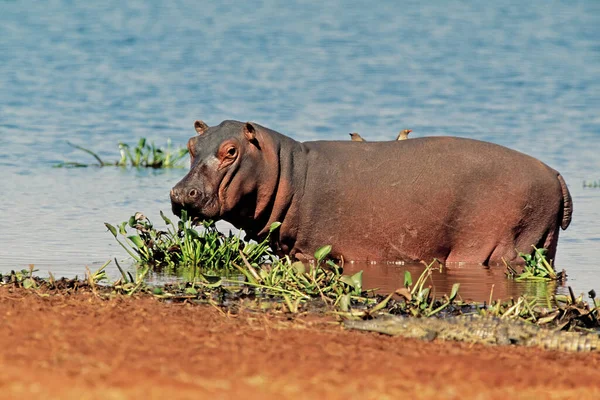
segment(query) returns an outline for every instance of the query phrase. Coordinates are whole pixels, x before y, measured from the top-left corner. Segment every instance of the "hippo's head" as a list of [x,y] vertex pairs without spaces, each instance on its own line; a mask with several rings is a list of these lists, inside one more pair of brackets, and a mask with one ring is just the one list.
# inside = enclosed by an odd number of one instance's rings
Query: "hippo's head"
[[210,127],[202,121],[195,121],[195,128],[198,135],[189,139],[188,146],[191,159],[191,167],[189,173],[173,187],[170,194],[173,213],[179,216],[184,208],[190,217],[204,219],[225,219],[237,226],[244,225],[242,220],[254,217],[257,200],[257,187],[260,183],[264,164],[261,160],[263,156],[257,135],[260,126],[249,122],[225,121],[218,126]]

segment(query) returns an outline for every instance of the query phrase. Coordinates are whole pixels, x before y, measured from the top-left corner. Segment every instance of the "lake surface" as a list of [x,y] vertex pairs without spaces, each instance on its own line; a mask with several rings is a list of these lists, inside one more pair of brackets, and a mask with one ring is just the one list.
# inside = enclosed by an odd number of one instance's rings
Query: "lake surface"
[[[413,129],[412,136],[452,135],[491,141],[533,155],[562,172],[574,199],[573,223],[560,235],[557,266],[568,270],[568,283],[577,293],[600,287],[600,189],[584,189],[581,182],[600,179],[600,2],[595,0],[571,2],[537,0],[528,2],[408,1],[351,2],[335,0],[320,4],[303,1],[223,2],[174,1],[35,2],[0,0],[0,273],[34,264],[41,274],[51,270],[56,276],[83,275],[86,264],[93,268],[114,257],[127,259],[102,222],[120,223],[138,210],[160,224],[159,210],[170,211],[169,189],[185,174],[185,170],[156,171],[112,168],[53,169],[61,161],[93,162],[93,158],[67,145],[67,140],[94,150],[107,160],[118,159],[117,142],[135,143],[142,136],[164,146],[168,137],[182,147],[193,133],[193,120],[202,119],[213,126],[225,119],[252,120],[300,140],[348,139],[348,132],[359,131],[367,140],[390,140],[403,128]],[[393,279],[403,276],[402,267],[391,272],[364,272]],[[490,282],[480,281],[489,292]]]

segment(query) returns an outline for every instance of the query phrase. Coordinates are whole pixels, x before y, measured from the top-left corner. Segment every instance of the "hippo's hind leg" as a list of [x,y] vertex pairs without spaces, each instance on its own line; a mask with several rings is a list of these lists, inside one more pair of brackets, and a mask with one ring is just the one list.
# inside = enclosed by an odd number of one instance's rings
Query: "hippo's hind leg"
[[516,250],[516,246],[512,240],[510,243],[503,242],[502,244],[498,244],[494,249],[487,260],[486,265],[495,264],[503,264],[503,260],[509,263],[518,263],[519,259],[518,255],[518,251]]
[[489,265],[491,257],[498,247],[495,242],[489,242],[487,243],[478,243],[475,245],[471,245],[467,247],[456,247],[451,250],[446,259],[446,262],[463,262],[471,264],[480,264],[485,266]]
[[545,240],[543,247],[547,249],[546,258],[554,260],[556,253],[558,241],[559,234],[559,230],[558,226],[551,231],[550,231]]
[[490,259],[502,263],[502,259],[511,263],[523,263],[524,261],[518,254],[520,252],[531,255],[534,251],[533,245],[537,248],[545,248],[547,251],[546,256],[549,260],[555,258],[558,240],[559,228],[556,224],[552,224],[545,232],[533,231],[523,232],[513,239],[510,244],[498,246],[494,251]]

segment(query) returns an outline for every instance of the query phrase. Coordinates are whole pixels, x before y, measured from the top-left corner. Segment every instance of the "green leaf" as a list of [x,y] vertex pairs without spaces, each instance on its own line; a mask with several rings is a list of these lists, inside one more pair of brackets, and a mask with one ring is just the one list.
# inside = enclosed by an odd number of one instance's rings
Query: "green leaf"
[[198,291],[193,287],[189,287],[185,289],[185,294],[190,295],[197,295],[198,293]]
[[271,233],[275,230],[281,226],[281,222],[274,222],[270,225],[269,232],[270,233]]
[[172,225],[172,221],[164,215],[163,211],[161,209],[160,214],[160,215],[167,225]]
[[189,236],[189,237],[193,239],[197,239],[199,238],[199,234],[198,233],[195,229],[189,228],[184,232]]
[[404,276],[404,286],[407,288],[411,286],[412,286],[413,283],[411,274],[409,271],[405,271]]
[[208,282],[204,283],[204,287],[205,286],[209,288],[216,288],[222,286],[222,284],[223,282],[221,277],[207,276],[210,278]]
[[353,286],[360,292],[362,289],[362,280],[363,272],[362,270],[358,272],[351,276],[351,279],[353,283]]
[[27,279],[24,279],[22,284],[23,286],[23,288],[27,289],[31,288],[35,286],[35,282],[30,278],[25,278]]
[[164,294],[164,293],[163,289],[159,287],[155,287],[153,290],[153,294],[156,295],[160,295]]
[[116,228],[112,225],[108,223],[105,222],[104,224],[113,235],[116,239],[117,235],[117,231]]
[[457,296],[460,285],[460,283],[455,283],[453,285],[449,299],[450,302],[452,302],[456,296]]
[[306,265],[300,261],[296,261],[291,264],[291,268],[297,273],[295,274],[304,274],[306,271]]
[[140,237],[136,235],[126,237],[138,248],[141,249],[145,248],[145,245],[143,241]]
[[383,300],[371,309],[371,313],[378,311],[386,307],[387,304],[394,294],[395,293],[391,293]]
[[350,301],[350,295],[349,293],[342,296],[340,296],[339,305],[340,309],[344,312],[348,312],[349,311]]
[[345,283],[355,289],[356,292],[360,292],[362,289],[362,271],[359,271],[359,272],[351,276],[343,275],[340,279],[341,282]]
[[130,217],[128,221],[128,225],[132,228],[134,228],[136,224],[136,220],[135,215],[134,215]]
[[318,262],[322,261],[331,251],[332,250],[332,246],[331,245],[327,245],[319,248],[314,254],[315,257],[317,261]]
[[125,221],[120,224],[119,225],[119,233],[123,235],[126,235],[126,229],[127,221]]

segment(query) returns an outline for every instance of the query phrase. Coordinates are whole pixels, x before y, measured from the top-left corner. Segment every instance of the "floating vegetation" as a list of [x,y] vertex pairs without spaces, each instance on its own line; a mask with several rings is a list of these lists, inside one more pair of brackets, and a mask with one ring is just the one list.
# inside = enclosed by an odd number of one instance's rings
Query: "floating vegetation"
[[88,167],[92,165],[96,165],[101,167],[110,166],[128,167],[161,168],[183,168],[183,158],[188,154],[188,150],[184,148],[173,149],[171,143],[170,139],[168,139],[166,148],[156,147],[153,142],[148,142],[145,138],[141,138],[135,147],[132,147],[127,144],[119,142],[120,160],[112,162],[106,162],[99,157],[95,152],[81,146],[68,142],[69,145],[90,155],[95,158],[98,164],[88,164],[76,162],[64,162],[56,165],[56,167]]
[[[300,303],[315,297],[332,306],[342,303],[342,308],[347,308],[351,301],[351,296],[360,297],[362,292],[362,272],[351,276],[342,275],[343,268],[326,259],[332,246],[324,246],[315,252],[315,263],[311,265],[291,261],[288,257],[282,258],[276,257],[268,244],[270,234],[281,226],[278,222],[272,223],[268,236],[260,243],[244,241],[234,234],[225,235],[217,230],[212,221],[202,221],[199,231],[195,228],[183,210],[182,219],[175,224],[161,212],[160,214],[167,226],[166,230],[157,230],[148,218],[138,212],[128,220],[117,225],[105,224],[117,241],[135,261],[136,277],[125,273],[117,263],[122,276],[121,282],[140,290],[136,285],[143,281],[150,270],[185,276],[187,284],[185,295],[196,295],[200,288],[224,288],[229,291],[252,289],[255,295],[278,297],[284,301],[290,311],[297,312]],[[137,232],[132,235],[128,233],[128,226]]]
[[[425,269],[413,284],[412,277],[409,271],[405,271],[404,280],[404,287],[397,290],[393,293],[401,297],[405,300],[393,309],[392,307],[392,312],[413,316],[418,316],[429,317],[437,314],[452,305],[458,294],[460,283],[455,283],[452,288],[450,295],[444,294],[442,298],[437,298],[435,293],[431,276],[436,264],[441,268],[441,263],[437,260],[433,260]],[[432,283],[426,287],[425,285],[428,280]]]
[[520,251],[519,255],[525,262],[520,273],[512,266],[507,261],[503,260],[507,270],[506,274],[508,277],[517,281],[563,281],[566,277],[566,273],[564,270],[557,273],[550,262],[546,258],[547,249],[541,248],[537,248],[533,246],[534,250],[534,254],[525,254]]
[[600,180],[596,180],[594,181],[583,181],[583,188],[600,188]]

